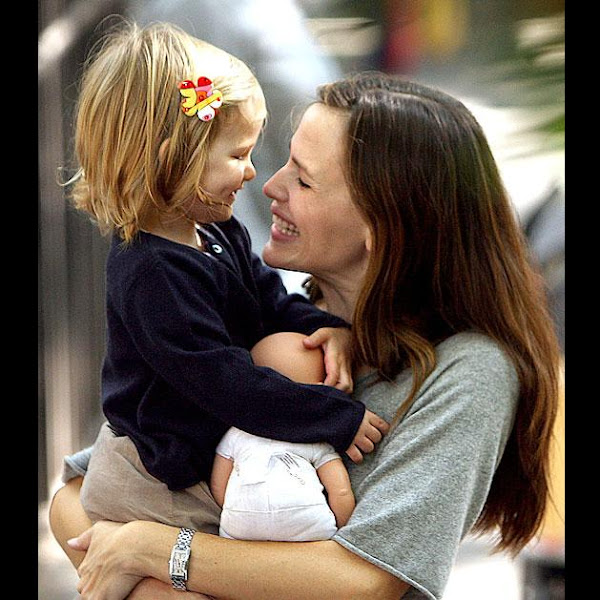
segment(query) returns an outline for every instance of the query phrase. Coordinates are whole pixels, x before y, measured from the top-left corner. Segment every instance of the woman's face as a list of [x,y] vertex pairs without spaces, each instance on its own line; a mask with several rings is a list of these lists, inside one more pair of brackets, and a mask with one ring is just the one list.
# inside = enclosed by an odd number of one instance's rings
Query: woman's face
[[306,112],[291,141],[289,161],[267,181],[263,188],[265,195],[273,200],[271,207],[273,218],[270,238],[263,251],[263,260],[273,267],[307,272],[323,280],[339,279],[360,282],[365,271],[368,259],[367,249],[369,237],[368,226],[353,203],[345,177],[346,163],[347,114],[320,104],[313,104]]

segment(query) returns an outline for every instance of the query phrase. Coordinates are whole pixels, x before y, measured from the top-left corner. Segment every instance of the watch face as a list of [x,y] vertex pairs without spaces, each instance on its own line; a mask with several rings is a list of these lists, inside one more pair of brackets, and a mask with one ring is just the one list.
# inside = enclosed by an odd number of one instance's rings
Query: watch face
[[171,556],[170,567],[170,575],[175,576],[183,577],[187,578],[187,573],[186,569],[190,554],[189,549],[174,549]]

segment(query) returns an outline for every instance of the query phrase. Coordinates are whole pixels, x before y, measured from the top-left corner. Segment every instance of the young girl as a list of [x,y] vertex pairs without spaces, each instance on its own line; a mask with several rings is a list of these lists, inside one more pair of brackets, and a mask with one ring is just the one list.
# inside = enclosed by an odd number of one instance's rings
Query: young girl
[[[107,346],[102,375],[103,410],[108,420],[96,442],[82,494],[84,505],[91,519],[125,521],[141,518],[217,532],[219,510],[207,488],[216,446],[231,425],[255,435],[294,442],[327,442],[340,452],[369,452],[387,425],[339,389],[322,385],[300,385],[270,369],[254,366],[249,351],[266,334],[286,330],[309,334],[322,327],[341,327],[345,323],[316,309],[301,296],[287,294],[278,275],[252,253],[247,229],[231,215],[236,192],[256,174],[250,158],[267,115],[262,90],[247,66],[234,57],[165,23],[142,29],[130,24],[109,35],[89,65],[83,78],[77,117],[76,151],[81,167],[74,189],[75,206],[91,215],[102,231],[114,234],[107,262]],[[341,344],[328,328],[324,334],[328,359],[339,360]]]

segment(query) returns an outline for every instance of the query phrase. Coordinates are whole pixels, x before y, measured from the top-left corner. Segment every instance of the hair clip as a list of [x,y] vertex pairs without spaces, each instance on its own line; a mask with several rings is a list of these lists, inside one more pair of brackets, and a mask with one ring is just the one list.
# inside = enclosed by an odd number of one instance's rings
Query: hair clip
[[213,119],[218,112],[218,108],[222,105],[223,101],[222,93],[217,89],[213,89],[213,84],[211,80],[205,77],[199,77],[197,85],[189,80],[184,80],[178,84],[179,92],[185,98],[181,103],[182,110],[188,116],[197,115],[199,119],[206,121]]

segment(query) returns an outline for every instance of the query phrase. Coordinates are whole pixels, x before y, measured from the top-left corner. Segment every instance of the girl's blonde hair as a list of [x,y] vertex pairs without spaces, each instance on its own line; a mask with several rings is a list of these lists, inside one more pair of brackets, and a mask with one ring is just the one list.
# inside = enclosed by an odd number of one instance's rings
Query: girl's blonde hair
[[[198,196],[208,205],[211,201],[202,189],[201,182],[212,142],[225,122],[241,113],[235,108],[262,90],[249,68],[239,59],[205,42],[192,37],[173,25],[161,23],[142,28],[124,21],[102,39],[86,64],[78,102],[75,138],[75,152],[80,170],[72,180],[74,206],[90,214],[102,233],[117,232],[126,243],[134,238],[150,208],[165,212],[177,210],[189,197]],[[200,76],[208,77],[223,95],[223,103],[216,118],[206,122],[183,114],[178,83],[184,80],[196,81]]]

